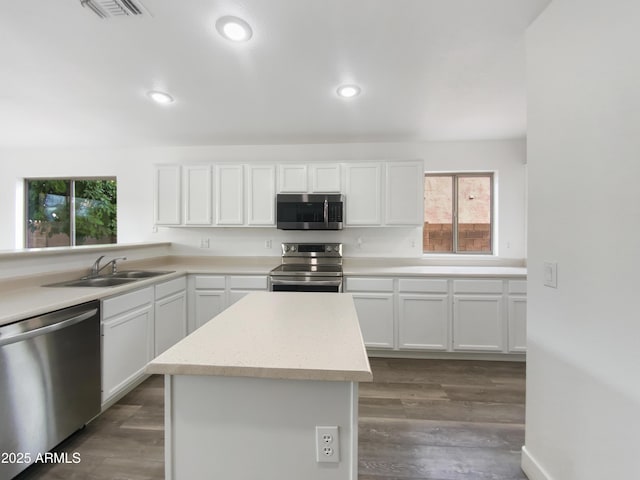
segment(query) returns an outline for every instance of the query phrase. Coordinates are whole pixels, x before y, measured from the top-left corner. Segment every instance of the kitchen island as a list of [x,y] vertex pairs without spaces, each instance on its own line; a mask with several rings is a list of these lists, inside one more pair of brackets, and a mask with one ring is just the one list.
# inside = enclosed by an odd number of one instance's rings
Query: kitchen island
[[[371,381],[372,377],[352,297],[348,294],[275,292],[256,292],[245,297],[148,364],[146,373],[165,374],[165,474],[167,479],[177,480],[198,478],[271,479],[294,478],[340,480],[357,480],[357,462],[358,382]],[[315,427],[337,427],[337,437],[324,440]]]

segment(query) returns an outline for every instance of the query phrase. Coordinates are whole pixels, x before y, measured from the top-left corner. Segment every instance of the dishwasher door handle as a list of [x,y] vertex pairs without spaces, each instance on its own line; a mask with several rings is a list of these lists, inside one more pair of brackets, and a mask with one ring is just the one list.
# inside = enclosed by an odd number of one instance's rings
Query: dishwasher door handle
[[24,332],[14,334],[0,337],[0,346],[3,346],[49,333],[60,330],[69,326],[79,323],[92,317],[98,312],[98,308],[93,308],[71,318],[65,319],[59,322]]

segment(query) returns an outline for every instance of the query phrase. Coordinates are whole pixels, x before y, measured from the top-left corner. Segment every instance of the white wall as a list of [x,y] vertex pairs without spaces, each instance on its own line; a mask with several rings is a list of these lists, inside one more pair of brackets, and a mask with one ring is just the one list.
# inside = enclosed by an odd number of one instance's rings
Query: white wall
[[[16,186],[22,178],[33,176],[77,176],[114,175],[118,177],[119,242],[168,241],[177,243],[176,251],[180,253],[227,255],[280,255],[279,245],[282,241],[325,240],[341,240],[345,245],[345,254],[349,256],[386,256],[417,257],[421,255],[421,228],[351,228],[338,232],[285,232],[270,228],[191,228],[187,229],[159,228],[157,233],[153,233],[152,184],[153,163],[247,162],[302,162],[424,159],[426,170],[488,170],[497,172],[499,194],[498,213],[499,217],[498,252],[502,258],[524,259],[524,183],[525,145],[523,140],[507,141],[422,143],[387,143],[299,145],[225,146],[100,150],[81,149],[49,150],[0,150],[2,173],[0,177],[0,200],[3,205],[16,205]],[[0,213],[0,250],[15,248],[15,240],[21,217],[13,208],[5,208]],[[201,238],[210,238],[211,249],[199,249]],[[264,245],[267,238],[272,240],[272,249],[267,249]]]
[[[526,442],[522,463],[531,479],[590,480],[637,478],[640,420],[640,323],[638,315],[640,204],[637,198],[640,169],[640,65],[637,54],[640,43],[640,3],[634,0],[554,0],[528,31],[528,191],[529,197],[528,282],[528,332]],[[543,261],[558,261],[558,289],[543,286]]]

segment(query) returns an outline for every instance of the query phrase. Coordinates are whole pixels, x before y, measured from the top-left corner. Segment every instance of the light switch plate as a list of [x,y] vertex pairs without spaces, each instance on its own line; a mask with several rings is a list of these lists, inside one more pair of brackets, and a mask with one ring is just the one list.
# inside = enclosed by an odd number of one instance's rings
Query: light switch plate
[[544,261],[544,273],[543,271],[544,278],[544,285],[553,288],[557,288],[557,262],[548,262]]

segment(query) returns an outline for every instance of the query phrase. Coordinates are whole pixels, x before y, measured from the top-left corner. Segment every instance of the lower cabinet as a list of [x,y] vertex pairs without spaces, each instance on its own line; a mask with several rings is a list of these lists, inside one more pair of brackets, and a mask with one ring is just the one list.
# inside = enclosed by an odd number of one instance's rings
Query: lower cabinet
[[187,332],[187,305],[186,282],[185,276],[155,286],[155,305],[154,338],[155,348],[154,355],[156,356],[163,352],[186,336]]
[[102,306],[102,400],[103,404],[125,391],[143,375],[143,371],[147,363],[153,358],[154,348],[153,338],[154,322],[154,293],[153,286],[104,300]]
[[347,277],[345,281],[345,292],[352,293],[365,345],[371,350],[383,350],[482,353],[526,353],[526,280],[514,280],[502,278],[475,279],[471,278],[423,277],[401,278]]
[[454,295],[453,306],[453,350],[489,351],[502,352],[504,348],[503,327],[503,301],[502,296],[492,295]]
[[234,303],[252,291],[267,291],[267,276],[261,275],[257,276],[243,275],[234,276],[214,275],[192,275],[189,279],[189,291],[192,296],[191,303],[191,312],[189,323],[189,332],[193,331],[206,323]]
[[384,348],[394,348],[393,294],[387,293],[352,293],[357,313],[364,342],[367,347]]
[[508,297],[508,347],[510,352],[526,352],[526,296],[521,295],[519,296],[514,295]]
[[229,306],[236,302],[248,294],[254,291],[264,291],[268,289],[268,282],[266,276],[229,276],[227,279],[229,293],[227,306]]
[[372,348],[390,349],[395,348],[394,280],[390,278],[356,277],[347,277],[345,284],[345,291],[352,294],[365,346]]
[[406,294],[402,293],[398,295],[399,301],[399,339],[398,344],[399,348],[426,350],[446,351],[449,347],[449,294]]

